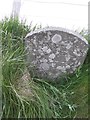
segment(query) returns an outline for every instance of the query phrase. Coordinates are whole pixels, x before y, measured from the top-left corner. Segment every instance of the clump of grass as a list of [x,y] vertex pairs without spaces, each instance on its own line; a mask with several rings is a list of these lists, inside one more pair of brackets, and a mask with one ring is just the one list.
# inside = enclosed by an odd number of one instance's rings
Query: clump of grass
[[[7,19],[6,17],[6,19],[0,22],[0,28],[2,32],[2,59],[3,63],[2,67],[3,79],[2,87],[3,93],[3,109],[2,118],[67,118],[88,117],[87,108],[88,110],[88,106],[87,99],[88,101],[87,88],[88,81],[87,83],[88,73],[88,64],[89,63],[85,62],[84,66],[77,70],[75,74],[71,76],[67,76],[64,80],[67,82],[60,84],[54,83],[56,84],[45,82],[44,79],[30,78],[29,80],[29,84],[32,94],[24,96],[22,96],[19,92],[15,83],[17,79],[19,80],[22,76],[26,68],[26,64],[24,59],[25,55],[25,50],[24,46],[23,39],[28,32],[38,28],[35,26],[32,30],[30,26],[26,26],[25,23],[19,22],[18,18],[12,19],[14,18]],[[25,89],[25,87],[22,88]]]

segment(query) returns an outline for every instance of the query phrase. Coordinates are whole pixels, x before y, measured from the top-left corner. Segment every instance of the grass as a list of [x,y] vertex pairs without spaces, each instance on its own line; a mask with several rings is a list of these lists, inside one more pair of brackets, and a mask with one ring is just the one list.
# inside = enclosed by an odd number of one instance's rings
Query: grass
[[25,25],[25,22],[19,22],[18,18],[15,19],[11,18],[10,19],[6,18],[0,22],[0,26],[2,42],[2,72],[3,76],[2,89],[2,104],[3,108],[1,116],[3,118],[84,118],[88,117],[88,77],[90,76],[88,73],[88,69],[90,65],[90,62],[88,62],[89,58],[89,51],[86,60],[83,66],[76,71],[74,75],[69,75],[65,78],[62,78],[62,82],[61,84],[55,83],[50,83],[45,81],[45,80],[34,78],[27,77],[27,73],[25,78],[21,79],[23,75],[26,68],[26,64],[24,59],[25,57],[25,50],[24,46],[23,39],[27,33],[34,30],[39,28],[39,26],[36,26],[33,28],[30,26]]

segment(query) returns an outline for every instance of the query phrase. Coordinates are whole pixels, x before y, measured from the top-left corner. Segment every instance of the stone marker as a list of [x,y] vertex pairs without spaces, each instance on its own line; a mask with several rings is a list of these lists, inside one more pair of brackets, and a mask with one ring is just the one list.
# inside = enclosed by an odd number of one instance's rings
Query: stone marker
[[40,29],[38,30],[30,33],[28,34],[27,35],[25,39],[25,43],[28,55],[27,53],[26,57],[28,65],[29,71],[33,71],[34,74],[40,78],[47,78],[53,80],[57,79],[61,76],[66,73],[73,73],[76,69],[78,67],[83,64],[84,61],[87,53],[88,47],[88,42],[81,36],[79,34],[69,30],[61,28],[49,27],[50,28]]

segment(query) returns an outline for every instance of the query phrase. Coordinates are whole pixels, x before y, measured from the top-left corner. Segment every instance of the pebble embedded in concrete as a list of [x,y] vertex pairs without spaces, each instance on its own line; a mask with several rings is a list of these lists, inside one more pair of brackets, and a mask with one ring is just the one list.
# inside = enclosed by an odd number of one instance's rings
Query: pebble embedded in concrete
[[62,39],[61,35],[55,34],[52,38],[52,42],[56,44],[58,44]]

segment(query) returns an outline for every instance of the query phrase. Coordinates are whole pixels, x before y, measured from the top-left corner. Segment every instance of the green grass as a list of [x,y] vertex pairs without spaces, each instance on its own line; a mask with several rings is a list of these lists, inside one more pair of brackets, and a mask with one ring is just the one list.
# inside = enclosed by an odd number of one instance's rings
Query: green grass
[[[26,68],[26,64],[24,59],[25,57],[25,50],[24,46],[23,39],[27,33],[34,30],[39,28],[39,26],[37,27],[36,25],[33,29],[31,26],[27,26],[24,22],[19,22],[18,18],[14,19],[12,18],[8,19],[6,18],[0,22],[0,28],[2,35],[1,33],[2,49],[2,72],[3,76],[2,89],[3,92],[2,97],[2,106],[3,104],[2,118],[53,118],[76,118],[80,117],[83,118],[88,117],[88,78],[89,74],[88,73],[88,69],[90,65],[90,62],[88,62],[89,58],[89,51],[85,62],[83,66],[77,70],[75,74],[71,75],[69,75],[65,78],[62,78],[61,82],[60,84],[56,83],[51,83],[47,82],[43,79],[31,78],[25,78],[25,81],[21,79],[22,75],[23,75]],[[30,89],[31,93],[30,91],[28,95],[28,89]],[[26,91],[26,93],[23,92]]]

